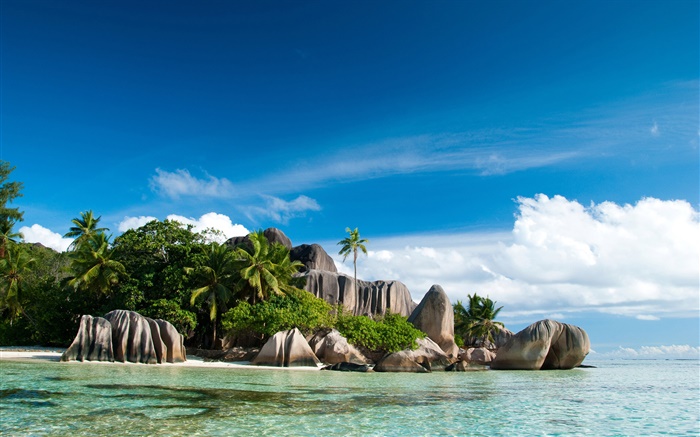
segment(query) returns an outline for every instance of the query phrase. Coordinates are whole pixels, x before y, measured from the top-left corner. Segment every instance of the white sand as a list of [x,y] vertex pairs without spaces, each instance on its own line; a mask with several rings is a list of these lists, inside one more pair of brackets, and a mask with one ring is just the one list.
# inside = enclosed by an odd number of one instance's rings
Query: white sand
[[[252,365],[248,362],[229,362],[205,361],[201,358],[196,356],[188,355],[186,362],[180,363],[168,363],[153,365],[149,365],[155,367],[162,366],[167,367],[171,366],[180,367],[219,368],[253,369],[266,370],[305,371],[318,371],[321,367],[282,367],[260,366]],[[0,349],[0,361],[7,360],[18,360],[25,361],[30,360],[59,362],[62,353],[54,350],[6,350]],[[114,365],[146,365],[139,363],[133,363],[89,362],[94,363]],[[80,364],[80,362],[72,361],[67,364]]]

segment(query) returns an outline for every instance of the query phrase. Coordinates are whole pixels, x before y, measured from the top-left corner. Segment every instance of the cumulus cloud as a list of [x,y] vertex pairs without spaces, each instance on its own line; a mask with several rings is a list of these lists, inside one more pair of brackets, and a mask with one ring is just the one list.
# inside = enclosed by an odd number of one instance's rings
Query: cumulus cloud
[[[697,211],[686,201],[645,198],[632,205],[619,205],[609,202],[586,206],[560,196],[548,197],[541,194],[531,198],[517,198],[519,211],[511,233],[408,236],[389,239],[372,239],[373,252],[358,260],[358,270],[365,279],[398,279],[407,284],[415,300],[419,300],[433,283],[441,284],[452,300],[465,300],[468,293],[487,295],[505,307],[502,314],[507,317],[562,315],[587,311],[624,315],[650,321],[663,317],[697,317],[700,301],[698,294],[700,271],[700,228]],[[345,269],[341,259],[336,256],[336,264]]]
[[230,181],[224,178],[217,178],[207,174],[205,179],[199,179],[191,175],[189,171],[185,169],[179,169],[173,172],[170,172],[157,168],[156,175],[152,176],[150,180],[150,186],[152,190],[159,194],[175,199],[185,196],[198,196],[218,198],[222,198],[231,197],[234,192],[234,186]]
[[212,229],[221,232],[221,236],[212,235],[211,240],[219,242],[223,242],[230,238],[237,236],[243,236],[247,235],[251,232],[241,224],[233,224],[230,218],[225,215],[213,212],[208,213],[203,215],[198,219],[172,214],[167,216],[167,220],[175,221],[187,225],[192,225],[195,232],[201,232]]
[[130,229],[136,229],[152,221],[157,219],[156,217],[148,216],[131,217],[125,216],[123,220],[118,224],[118,230],[123,233]]
[[700,347],[695,347],[688,345],[672,345],[668,346],[643,346],[637,349],[621,347],[615,350],[608,352],[591,354],[591,358],[609,358],[632,359],[700,359]]
[[26,243],[39,243],[45,246],[60,252],[65,252],[73,241],[72,239],[62,237],[62,235],[54,232],[38,224],[34,224],[30,227],[24,226],[19,229],[19,231],[23,236]]
[[265,207],[252,207],[248,209],[251,216],[259,216],[266,217],[278,223],[287,224],[291,218],[304,217],[307,211],[319,211],[321,208],[315,199],[302,195],[291,201],[286,201],[277,197],[267,195],[262,197],[265,201]]

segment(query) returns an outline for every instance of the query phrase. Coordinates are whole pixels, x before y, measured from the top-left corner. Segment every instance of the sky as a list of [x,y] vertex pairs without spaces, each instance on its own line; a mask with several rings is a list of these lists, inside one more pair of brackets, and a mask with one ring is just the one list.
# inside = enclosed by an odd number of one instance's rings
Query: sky
[[454,303],[475,292],[497,300],[505,326],[515,331],[548,317],[586,329],[596,357],[700,357],[700,7],[697,1],[602,1],[580,2],[528,1],[399,1],[119,2],[0,0],[0,158],[16,167],[10,178],[24,183],[23,196],[13,203],[25,212],[20,228],[26,240],[62,250],[71,242],[61,237],[81,211],[93,210],[115,237],[152,219],[175,219],[200,229],[214,227],[229,237],[275,226],[296,244],[319,243],[333,256],[340,270],[350,274],[353,265],[336,254],[347,227],[358,228],[370,252],[358,260],[358,275],[366,280],[395,279],[404,282],[418,302],[433,284],[441,284]]

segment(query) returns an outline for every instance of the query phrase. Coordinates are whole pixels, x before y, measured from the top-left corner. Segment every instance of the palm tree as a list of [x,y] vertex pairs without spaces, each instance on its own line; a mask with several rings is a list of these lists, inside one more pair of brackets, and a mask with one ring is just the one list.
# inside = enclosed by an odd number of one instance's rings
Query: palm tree
[[10,319],[11,323],[19,314],[24,314],[24,310],[22,305],[23,289],[23,283],[26,275],[30,273],[35,260],[19,245],[11,245],[6,252],[6,256],[0,259],[0,309],[8,309],[10,314]]
[[15,221],[8,217],[3,218],[5,219],[0,220],[0,258],[4,258],[9,243],[16,243],[18,238],[19,239],[24,237],[21,233],[16,233],[12,230],[15,224]]
[[353,254],[354,274],[354,280],[355,290],[357,290],[357,265],[358,249],[367,255],[367,250],[364,244],[370,242],[366,239],[360,239],[358,228],[351,230],[348,226],[346,230],[350,235],[336,244],[343,246],[339,252],[339,255],[343,255],[343,261],[344,263],[348,255]]
[[256,298],[267,299],[272,293],[280,295],[285,293],[287,284],[286,274],[280,274],[293,268],[297,269],[302,263],[287,262],[289,258],[289,251],[282,246],[284,250],[280,249],[278,243],[271,245],[261,230],[249,234],[250,247],[243,246],[236,249],[236,254],[240,267],[240,273],[241,281],[239,285],[242,289],[248,289],[254,305]]
[[[503,323],[494,320],[503,307],[495,308],[495,302],[487,297],[481,297],[475,293],[472,295],[468,295],[469,301],[468,309],[464,307],[461,301],[457,301],[453,306],[455,318],[455,332],[461,334],[467,340],[472,339],[476,339],[477,345],[486,346],[488,342],[494,342],[493,333],[503,328]],[[471,341],[465,341],[466,345]]]
[[196,268],[185,268],[185,272],[193,276],[194,282],[198,288],[191,290],[191,305],[193,305],[200,296],[205,295],[210,311],[210,319],[213,323],[212,349],[216,340],[216,329],[218,314],[226,309],[227,304],[233,294],[233,290],[238,276],[238,271],[236,265],[236,260],[232,251],[225,244],[210,243],[203,265]]
[[121,276],[125,274],[125,267],[119,262],[111,259],[114,251],[109,244],[109,237],[102,232],[98,232],[83,240],[71,254],[71,268],[75,275],[68,281],[68,285],[76,289],[88,290],[100,294],[107,294],[113,286],[117,285]]
[[72,219],[72,223],[74,224],[64,236],[67,238],[74,238],[74,240],[70,247],[75,249],[85,241],[89,240],[95,234],[103,233],[109,229],[105,228],[98,228],[97,226],[102,216],[95,218],[92,210],[91,210],[80,213],[80,218],[76,218]]

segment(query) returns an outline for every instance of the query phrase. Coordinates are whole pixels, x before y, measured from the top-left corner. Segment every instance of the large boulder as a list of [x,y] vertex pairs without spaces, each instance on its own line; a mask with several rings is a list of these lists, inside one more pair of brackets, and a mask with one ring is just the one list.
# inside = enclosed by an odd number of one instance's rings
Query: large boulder
[[[268,228],[263,231],[263,233],[266,238],[271,244],[278,243],[282,245],[291,250],[292,246],[291,240],[280,230],[276,228]],[[226,241],[226,244],[232,247],[235,247],[243,245],[250,247],[252,247],[250,244],[250,240],[248,235],[245,236],[233,237]]]
[[374,371],[379,372],[397,372],[426,373],[435,370],[443,370],[451,364],[451,360],[437,344],[429,338],[417,339],[418,347],[415,351],[409,349],[385,355],[374,367]]
[[376,281],[372,282],[357,280],[357,291],[353,278],[344,274],[321,270],[309,270],[302,275],[306,278],[305,289],[316,296],[325,300],[332,305],[340,303],[346,310],[354,315],[383,315],[388,311],[408,317],[416,306],[412,299],[408,288],[402,283],[398,281]]
[[113,348],[115,361],[125,362],[126,361],[137,363],[154,364],[158,363],[158,358],[152,336],[151,327],[146,318],[135,312],[124,310],[115,310],[106,314],[105,317],[110,323],[112,327]]
[[438,344],[447,355],[453,358],[457,357],[459,349],[454,340],[454,314],[452,305],[447,295],[444,291],[441,286],[436,284],[432,286],[418,305],[409,316],[408,321],[413,324],[416,328],[426,333],[428,337]]
[[290,258],[293,261],[299,261],[304,264],[304,266],[301,271],[316,270],[322,270],[337,273],[337,269],[333,260],[321,246],[317,244],[302,244],[291,249]]
[[74,340],[67,350],[61,355],[61,361],[108,361],[113,362],[114,358],[112,344],[112,328],[110,323],[106,319],[99,317],[93,317],[89,315],[82,315],[78,332]]
[[590,341],[586,332],[579,327],[551,320],[544,320],[534,323],[516,334],[503,346],[498,351],[496,357],[491,363],[491,369],[531,370],[560,369],[570,369],[580,365],[590,350]]
[[327,364],[346,363],[351,363],[361,365],[370,363],[369,359],[362,354],[359,350],[352,345],[348,343],[347,339],[340,334],[337,330],[334,329],[329,332],[320,331],[310,340],[309,344],[315,354],[322,362]]
[[155,321],[158,325],[161,338],[167,350],[164,361],[171,363],[178,363],[186,361],[186,350],[184,346],[184,338],[171,323],[161,319],[156,319]]
[[496,356],[496,353],[486,348],[468,348],[462,355],[462,360],[472,364],[485,365],[490,364]]
[[259,365],[282,367],[310,366],[317,367],[320,362],[302,334],[297,328],[291,330],[278,332],[267,341],[258,354],[252,361],[252,364]]

